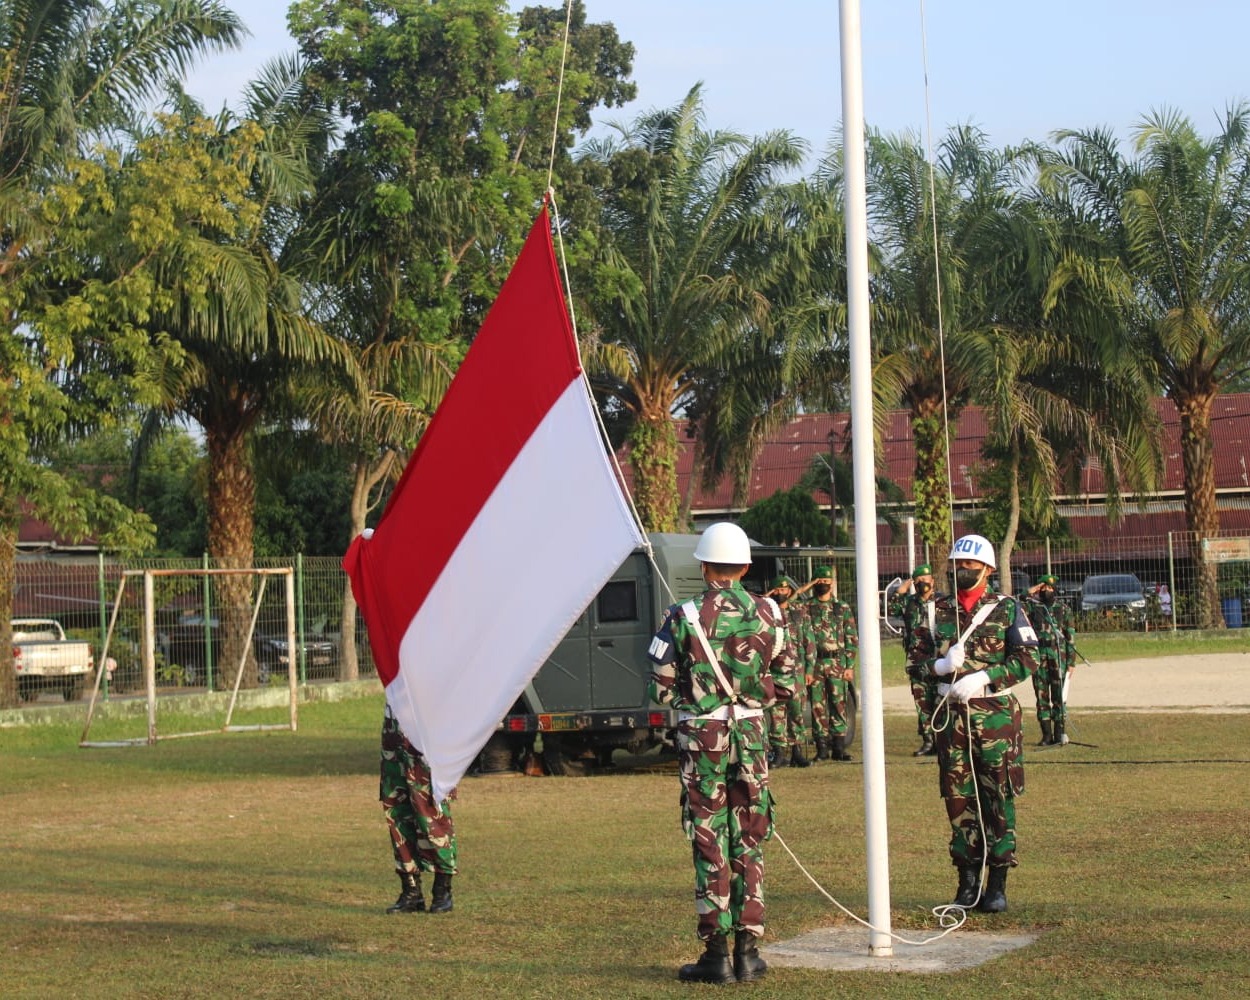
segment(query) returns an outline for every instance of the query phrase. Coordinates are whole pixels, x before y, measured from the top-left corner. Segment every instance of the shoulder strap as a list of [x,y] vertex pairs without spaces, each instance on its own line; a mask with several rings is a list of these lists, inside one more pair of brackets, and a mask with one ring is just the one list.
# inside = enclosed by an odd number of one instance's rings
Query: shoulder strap
[[967,627],[961,635],[959,641],[961,645],[965,644],[968,638],[975,629],[986,620],[986,619],[997,607],[999,602],[1003,599],[1003,595],[995,595],[995,600],[982,606],[973,617]]
[[718,658],[711,647],[705,631],[702,626],[697,608],[694,601],[688,601],[682,604],[682,611],[697,638],[723,692],[732,701],[736,700],[733,688],[726,678],[721,668]]

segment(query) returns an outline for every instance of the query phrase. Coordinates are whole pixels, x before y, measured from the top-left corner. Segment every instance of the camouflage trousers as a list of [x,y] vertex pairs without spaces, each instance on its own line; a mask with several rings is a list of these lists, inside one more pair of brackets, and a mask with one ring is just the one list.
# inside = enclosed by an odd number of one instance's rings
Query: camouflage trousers
[[842,678],[840,668],[832,664],[823,664],[818,667],[817,680],[809,689],[812,709],[812,728],[816,738],[824,740],[831,736],[840,736],[846,733],[848,728],[848,680]]
[[430,772],[423,756],[404,736],[393,719],[386,717],[382,724],[380,798],[391,839],[396,872],[416,874],[423,870],[457,874],[457,847],[449,801],[437,803],[433,800]]
[[1016,864],[1015,798],[1024,792],[1022,754],[1022,715],[1019,703],[1011,694],[971,700],[966,707],[952,702],[939,714],[934,726],[938,753],[940,788],[952,830],[949,849],[952,862],[958,866],[980,865],[984,859],[992,866],[1012,866]]
[[702,940],[743,930],[762,937],[765,922],[763,845],[772,833],[773,804],[768,781],[763,717],[724,721],[701,717],[680,721],[678,731],[682,824],[693,850],[697,933]]
[[1067,671],[1057,656],[1043,654],[1038,656],[1038,666],[1032,677],[1036,700],[1038,722],[1062,722],[1066,720],[1066,707],[1063,697],[1063,686]]
[[787,751],[796,746],[804,746],[809,739],[805,715],[806,705],[806,686],[798,684],[793,696],[786,703],[777,703],[766,711],[768,722],[768,737],[771,748],[777,752]]
[[917,732],[922,739],[932,734],[932,718],[939,699],[937,693],[935,683],[919,679],[909,674],[910,690],[917,710]]

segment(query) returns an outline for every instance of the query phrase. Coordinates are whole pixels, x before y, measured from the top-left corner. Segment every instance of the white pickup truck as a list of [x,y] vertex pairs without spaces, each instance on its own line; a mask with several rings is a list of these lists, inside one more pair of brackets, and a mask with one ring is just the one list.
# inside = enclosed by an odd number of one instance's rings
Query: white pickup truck
[[23,701],[37,699],[41,690],[58,690],[67,701],[82,697],[85,684],[93,669],[93,657],[89,642],[68,639],[59,623],[50,619],[14,619],[11,624],[13,657],[19,696]]

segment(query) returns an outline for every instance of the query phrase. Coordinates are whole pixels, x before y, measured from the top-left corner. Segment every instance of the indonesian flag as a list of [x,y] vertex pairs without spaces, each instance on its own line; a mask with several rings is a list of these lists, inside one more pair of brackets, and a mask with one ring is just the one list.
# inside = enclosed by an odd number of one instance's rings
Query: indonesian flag
[[374,533],[355,538],[342,561],[366,623],[376,666],[393,716],[430,765],[435,799],[440,801],[455,787],[496,726],[588,603],[642,538],[619,487],[599,432],[558,279],[546,206],[393,493]]

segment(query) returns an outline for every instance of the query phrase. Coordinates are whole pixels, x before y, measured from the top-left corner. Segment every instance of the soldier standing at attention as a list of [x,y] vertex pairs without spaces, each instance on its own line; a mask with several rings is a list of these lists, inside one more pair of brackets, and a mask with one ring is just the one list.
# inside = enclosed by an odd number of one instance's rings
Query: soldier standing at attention
[[833,593],[833,571],[830,565],[815,566],[813,579],[804,589],[812,588],[813,597],[805,605],[806,649],[811,664],[810,672],[814,679],[810,691],[817,760],[851,760],[845,744],[845,735],[849,727],[848,686],[853,679],[853,662],[858,643],[857,628],[852,610]]
[[1057,576],[1047,574],[1039,577],[1029,592],[1025,607],[1038,640],[1038,667],[1033,676],[1037,716],[1042,736],[1037,746],[1061,745],[1067,742],[1066,729],[1066,705],[1064,697],[1064,684],[1069,670],[1075,666],[1074,620],[1071,608],[1066,603],[1056,601]]
[[449,801],[435,802],[432,795],[431,775],[424,757],[403,734],[388,705],[384,713],[381,740],[380,797],[391,840],[395,866],[401,882],[401,893],[386,913],[427,911],[420,881],[421,870],[434,872],[430,913],[450,912],[453,908],[451,881],[457,870],[457,846]]
[[[693,845],[697,932],[706,949],[696,962],[682,966],[677,977],[683,981],[722,983],[756,980],[767,971],[757,945],[764,932],[763,845],[771,834],[773,805],[768,780],[763,710],[777,698],[789,699],[794,683],[782,615],[772,599],[752,597],[740,584],[751,563],[750,543],[740,527],[723,521],[706,528],[695,550],[707,589],[696,599],[671,607],[648,652],[653,664],[648,695],[659,705],[671,705],[679,713],[678,740],[683,828]],[[731,961],[727,935],[735,934]]]
[[918,625],[923,619],[932,633],[934,623],[934,584],[931,565],[924,563],[915,568],[908,579],[902,582],[891,601],[890,613],[902,618],[902,638],[907,672],[917,712],[917,726],[922,745],[912,754],[917,757],[936,754],[931,722],[937,703],[936,684],[925,677],[923,672],[911,655]]
[[[812,765],[803,752],[807,740],[805,685],[800,675],[796,683],[794,695],[786,702],[777,704],[768,710],[770,751],[769,769],[790,766],[805,768]],[[798,587],[791,577],[783,574],[774,580],[772,587],[765,596],[773,598],[783,612],[796,674],[801,675],[803,671],[801,647],[802,635],[803,603],[790,601]]]
[[[965,535],[956,541],[949,556],[955,567],[956,595],[940,595],[935,602],[935,626],[920,622],[911,654],[914,663],[938,683],[938,695],[949,699],[934,722],[941,790],[951,828],[949,854],[960,875],[954,904],[967,908],[976,904],[984,913],[1007,910],[1005,889],[1008,870],[1016,865],[1015,798],[1024,792],[1021,707],[1009,689],[1029,677],[1035,669],[1036,638],[1024,610],[1015,599],[992,593],[987,582],[997,563],[992,545],[981,535]],[[980,890],[983,865],[988,865],[989,876],[983,897]]]

